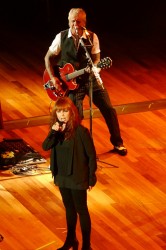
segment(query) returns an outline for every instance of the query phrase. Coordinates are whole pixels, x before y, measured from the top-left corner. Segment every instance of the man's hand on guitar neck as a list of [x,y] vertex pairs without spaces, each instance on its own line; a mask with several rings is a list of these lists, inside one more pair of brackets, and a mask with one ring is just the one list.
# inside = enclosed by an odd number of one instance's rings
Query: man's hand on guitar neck
[[94,71],[98,73],[100,73],[101,69],[100,67],[97,67],[97,65],[93,65],[92,69],[93,73]]

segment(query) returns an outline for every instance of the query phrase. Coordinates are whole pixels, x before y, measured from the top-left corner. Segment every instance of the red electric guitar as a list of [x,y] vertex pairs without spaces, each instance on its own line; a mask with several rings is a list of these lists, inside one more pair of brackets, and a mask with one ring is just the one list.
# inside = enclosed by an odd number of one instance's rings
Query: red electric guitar
[[[75,71],[73,66],[69,63],[67,63],[61,68],[62,67],[57,67],[54,69],[56,77],[58,77],[61,83],[61,90],[57,90],[53,85],[51,81],[48,73],[46,69],[45,70],[43,76],[44,85],[43,85],[45,90],[46,90],[49,97],[54,101],[56,101],[58,97],[67,96],[69,90],[73,90],[77,89],[79,85],[76,82],[76,77],[77,77],[86,73],[90,73],[90,69],[88,66],[85,68],[78,70]],[[105,58],[103,58],[97,65],[98,68],[104,69],[108,68],[112,65],[112,61],[109,56]],[[95,75],[97,80],[100,80],[100,77],[98,73],[96,72],[94,72]]]

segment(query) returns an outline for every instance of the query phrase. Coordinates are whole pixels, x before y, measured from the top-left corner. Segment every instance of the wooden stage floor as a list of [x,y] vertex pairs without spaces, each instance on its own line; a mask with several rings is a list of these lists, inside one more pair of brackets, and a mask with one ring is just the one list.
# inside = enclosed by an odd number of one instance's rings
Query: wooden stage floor
[[[113,66],[108,70],[102,70],[102,75],[105,86],[108,90],[113,104],[117,108],[121,105],[130,106],[136,104],[134,110],[126,113],[118,111],[119,122],[124,143],[128,150],[128,155],[124,157],[111,153],[112,145],[110,144],[108,130],[102,116],[94,117],[92,124],[94,141],[99,159],[97,174],[98,180],[97,184],[88,195],[88,203],[92,221],[92,250],[166,250],[166,108],[165,102],[166,94],[166,63],[165,44],[163,40],[127,38],[116,37],[112,35],[102,39],[102,57],[109,56],[113,59]],[[42,75],[44,70],[44,56],[50,44],[51,40],[44,39],[24,33],[11,32],[6,31],[3,35],[4,39],[0,43],[0,96],[3,122],[4,128],[0,130],[0,141],[4,138],[22,138],[45,157],[48,161],[45,165],[49,166],[49,153],[42,150],[41,145],[48,131],[48,120],[44,120],[42,125],[42,117],[48,116],[52,105],[43,87]],[[64,209],[58,189],[54,186],[51,173],[42,175],[4,179],[0,179],[0,234],[4,236],[4,240],[0,244],[0,250],[52,250],[61,246],[65,238],[66,229]],[[84,109],[89,110],[89,101],[87,97],[84,102]],[[162,101],[162,105],[152,110],[151,105]],[[140,105],[149,101],[149,107],[139,109]],[[89,128],[90,122],[88,118],[82,123]],[[81,236],[78,223],[78,237],[81,246]],[[1,170],[0,175],[4,175]]]

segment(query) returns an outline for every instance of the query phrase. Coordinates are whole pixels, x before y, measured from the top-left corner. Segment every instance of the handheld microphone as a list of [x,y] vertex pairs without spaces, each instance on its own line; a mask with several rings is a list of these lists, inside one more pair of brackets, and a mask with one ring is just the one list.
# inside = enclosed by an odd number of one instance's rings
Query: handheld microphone
[[58,121],[60,127],[62,127],[62,126],[64,123],[64,121]]
[[59,131],[61,132],[62,131],[62,127],[65,122],[61,121],[58,121],[59,125]]

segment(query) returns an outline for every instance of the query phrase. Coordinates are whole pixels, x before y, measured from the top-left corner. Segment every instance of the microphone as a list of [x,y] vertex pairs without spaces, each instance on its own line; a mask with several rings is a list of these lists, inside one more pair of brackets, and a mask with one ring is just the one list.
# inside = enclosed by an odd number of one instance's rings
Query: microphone
[[79,36],[78,32],[78,28],[75,26],[74,25],[75,31],[77,36]]
[[59,131],[61,132],[62,131],[62,127],[65,122],[63,121],[58,121],[59,125]]
[[78,50],[80,42],[80,37],[78,32],[78,28],[75,26],[74,25],[76,35],[75,40],[76,38],[75,43],[77,50]]
[[60,127],[62,127],[62,126],[64,123],[64,121],[58,121]]

